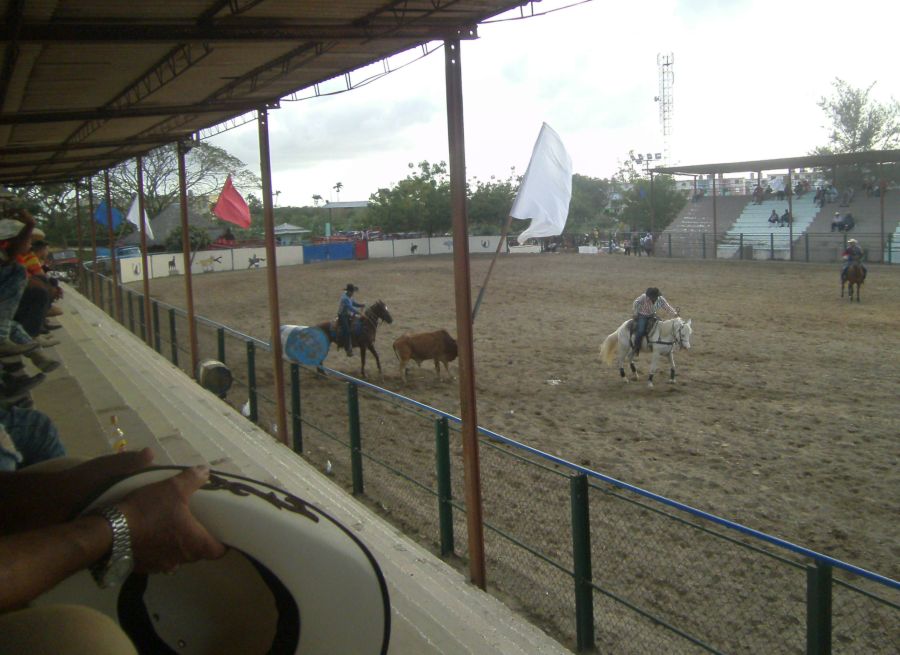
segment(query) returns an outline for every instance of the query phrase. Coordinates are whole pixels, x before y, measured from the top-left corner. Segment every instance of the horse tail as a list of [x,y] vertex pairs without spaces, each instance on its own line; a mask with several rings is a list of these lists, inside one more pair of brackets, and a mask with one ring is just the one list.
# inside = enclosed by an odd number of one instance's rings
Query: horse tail
[[603,342],[600,349],[601,361],[608,365],[614,364],[616,356],[616,351],[618,343],[618,336],[616,332],[614,332],[607,337]]

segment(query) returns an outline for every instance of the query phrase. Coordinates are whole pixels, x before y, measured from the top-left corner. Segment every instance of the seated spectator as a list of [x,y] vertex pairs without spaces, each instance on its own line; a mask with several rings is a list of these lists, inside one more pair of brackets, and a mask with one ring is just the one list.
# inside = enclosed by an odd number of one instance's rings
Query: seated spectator
[[781,189],[776,192],[776,199],[779,201],[783,201],[785,198],[786,192],[782,189]]
[[769,224],[774,224],[778,222],[780,220],[777,211],[773,209],[768,219]]
[[835,212],[832,218],[831,227],[831,232],[837,231],[841,231],[843,228],[841,217],[839,212]]
[[[191,495],[210,478],[207,467],[192,467],[169,479],[137,489],[115,505],[85,515],[76,514],[96,494],[121,477],[140,470],[152,462],[153,452],[146,449],[97,458],[64,470],[0,472],[0,554],[0,636],[0,652],[31,653],[36,652],[77,653],[100,652],[97,645],[111,639],[116,646],[103,652],[135,652],[124,633],[110,621],[92,620],[95,611],[77,606],[26,608],[29,602],[74,573],[89,567],[100,585],[119,584],[124,573],[115,570],[132,560],[136,571],[149,573],[173,571],[180,563],[223,557],[226,549],[193,517],[188,506]],[[124,556],[111,563],[114,537]],[[85,628],[85,619],[90,620],[91,628]],[[97,634],[98,625],[102,627],[103,634]]]
[[48,460],[65,456],[66,452],[60,440],[56,427],[47,415],[37,410],[14,407],[7,409],[0,407],[0,471],[12,471]]
[[855,220],[851,213],[847,213],[841,221],[842,225],[842,230],[847,233],[855,227]]
[[782,227],[789,225],[792,221],[792,217],[790,211],[786,208],[784,212],[781,216],[779,220],[779,226]]

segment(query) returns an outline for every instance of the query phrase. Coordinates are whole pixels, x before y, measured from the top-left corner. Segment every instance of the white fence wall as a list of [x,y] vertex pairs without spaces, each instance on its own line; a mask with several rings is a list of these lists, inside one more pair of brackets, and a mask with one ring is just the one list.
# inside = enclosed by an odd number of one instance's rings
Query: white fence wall
[[[191,275],[201,275],[206,273],[267,267],[265,247],[206,250],[195,253],[191,265]],[[453,252],[451,236],[413,239],[373,241],[368,242],[368,256],[373,259],[442,254],[449,254]],[[183,274],[184,262],[182,253],[151,254],[148,258],[149,278]],[[141,257],[130,257],[118,261],[122,282],[127,283],[142,280]],[[276,250],[278,266],[284,266],[304,264],[303,246],[278,246]],[[469,253],[494,253],[500,240],[500,235],[488,236],[470,236],[468,241]],[[527,252],[539,252],[540,247],[527,247]],[[522,253],[526,247],[510,249]]]

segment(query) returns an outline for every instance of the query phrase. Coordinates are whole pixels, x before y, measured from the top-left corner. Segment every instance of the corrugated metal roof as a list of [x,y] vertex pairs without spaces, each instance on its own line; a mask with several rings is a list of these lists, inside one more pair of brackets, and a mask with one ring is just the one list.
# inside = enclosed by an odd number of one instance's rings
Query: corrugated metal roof
[[148,2],[144,0],[0,0],[2,59],[0,70],[0,182],[10,185],[75,180],[253,110],[275,103],[281,98],[432,40],[476,38],[477,22],[527,2],[514,0],[181,0],[177,2]]

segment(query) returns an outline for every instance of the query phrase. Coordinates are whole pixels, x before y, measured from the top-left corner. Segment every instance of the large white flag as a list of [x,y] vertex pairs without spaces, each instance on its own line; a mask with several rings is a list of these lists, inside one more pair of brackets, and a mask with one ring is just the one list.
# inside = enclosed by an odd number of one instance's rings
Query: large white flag
[[532,219],[531,224],[518,238],[521,245],[529,238],[561,235],[566,222],[571,197],[573,168],[571,159],[557,133],[544,122],[535,144],[530,161],[511,211],[511,216],[518,219]]
[[[135,225],[140,230],[139,209],[138,197],[136,194],[126,217],[127,221]],[[154,239],[154,236],[145,210],[144,216],[146,227],[146,232],[149,238]]]

